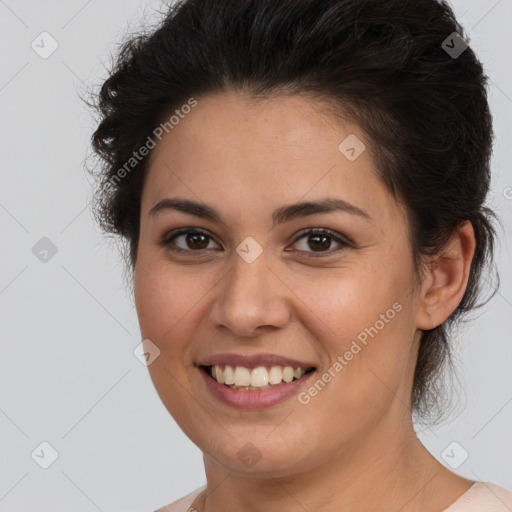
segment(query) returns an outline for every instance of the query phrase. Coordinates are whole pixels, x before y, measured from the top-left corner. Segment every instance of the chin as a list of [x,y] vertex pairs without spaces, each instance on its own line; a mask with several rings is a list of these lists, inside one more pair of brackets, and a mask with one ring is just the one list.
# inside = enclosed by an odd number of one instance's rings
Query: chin
[[298,441],[297,437],[277,435],[276,432],[269,434],[272,429],[266,429],[260,436],[254,435],[254,426],[247,428],[245,434],[241,428],[234,437],[223,431],[215,440],[210,437],[204,440],[204,432],[198,433],[200,438],[192,435],[191,440],[202,450],[206,457],[205,462],[208,456],[230,471],[255,475],[261,474],[267,478],[269,471],[273,476],[293,474],[299,467],[303,471],[305,461],[312,458],[312,444],[306,439]]

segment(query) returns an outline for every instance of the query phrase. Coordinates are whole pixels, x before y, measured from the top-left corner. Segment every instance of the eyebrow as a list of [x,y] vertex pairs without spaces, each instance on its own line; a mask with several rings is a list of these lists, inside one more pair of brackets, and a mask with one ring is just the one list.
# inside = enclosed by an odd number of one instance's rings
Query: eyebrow
[[[272,216],[273,222],[273,228],[278,225],[295,219],[322,213],[343,212],[359,217],[367,221],[371,222],[372,219],[366,211],[339,198],[325,198],[320,200],[301,202],[289,205],[279,208],[273,212]],[[178,211],[187,214],[192,215],[224,225],[227,224],[219,212],[212,207],[206,204],[190,200],[183,199],[165,198],[152,207],[149,213],[150,217],[165,211]]]

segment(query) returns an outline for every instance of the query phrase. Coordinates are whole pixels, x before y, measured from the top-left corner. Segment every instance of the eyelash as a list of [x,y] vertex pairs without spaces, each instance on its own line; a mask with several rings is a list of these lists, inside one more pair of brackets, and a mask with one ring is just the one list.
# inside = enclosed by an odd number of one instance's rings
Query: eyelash
[[[334,231],[324,228],[312,228],[298,234],[293,243],[294,244],[301,239],[313,235],[322,235],[327,236],[342,246],[335,250],[320,251],[316,253],[313,251],[298,251],[310,253],[315,257],[321,257],[325,255],[331,255],[339,252],[351,246],[351,243],[339,237]],[[211,240],[215,240],[206,232],[197,228],[183,228],[166,235],[158,244],[174,252],[181,253],[200,253],[205,251],[208,249],[201,249],[197,250],[185,249],[177,247],[172,247],[172,241],[182,235],[194,234],[197,235],[203,235]]]

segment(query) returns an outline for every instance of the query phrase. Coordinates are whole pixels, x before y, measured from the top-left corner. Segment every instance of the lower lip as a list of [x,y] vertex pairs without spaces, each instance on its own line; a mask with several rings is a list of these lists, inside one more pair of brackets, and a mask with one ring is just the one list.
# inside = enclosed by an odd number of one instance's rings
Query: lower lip
[[222,402],[230,406],[240,409],[260,409],[272,406],[282,402],[297,394],[309,379],[315,372],[315,370],[305,375],[301,378],[288,383],[279,385],[272,388],[259,391],[241,390],[236,390],[218,382],[209,375],[204,367],[199,369],[207,387],[214,396]]

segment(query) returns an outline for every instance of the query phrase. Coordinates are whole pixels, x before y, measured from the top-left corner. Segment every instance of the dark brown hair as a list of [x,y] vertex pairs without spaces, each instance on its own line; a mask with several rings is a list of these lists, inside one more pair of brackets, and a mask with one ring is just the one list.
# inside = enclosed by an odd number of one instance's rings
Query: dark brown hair
[[241,91],[261,99],[271,95],[308,93],[337,105],[339,114],[359,124],[370,137],[372,153],[379,175],[392,194],[406,206],[416,269],[420,269],[423,256],[436,254],[466,219],[472,222],[476,237],[476,248],[465,296],[446,322],[422,334],[412,393],[412,407],[421,419],[433,415],[439,404],[443,363],[451,362],[448,331],[467,312],[476,308],[485,266],[493,261],[495,215],[484,204],[490,185],[490,163],[493,133],[486,91],[487,79],[473,50],[465,45],[466,36],[446,1],[425,0],[187,0],[173,4],[154,31],[131,36],[122,47],[94,103],[101,120],[91,142],[99,163],[93,171],[98,180],[94,206],[97,220],[106,233],[120,235],[127,241],[132,270],[136,262],[139,233],[141,195],[149,157],[143,157],[128,171],[125,165],[146,142],[159,124],[191,99],[231,89]]

